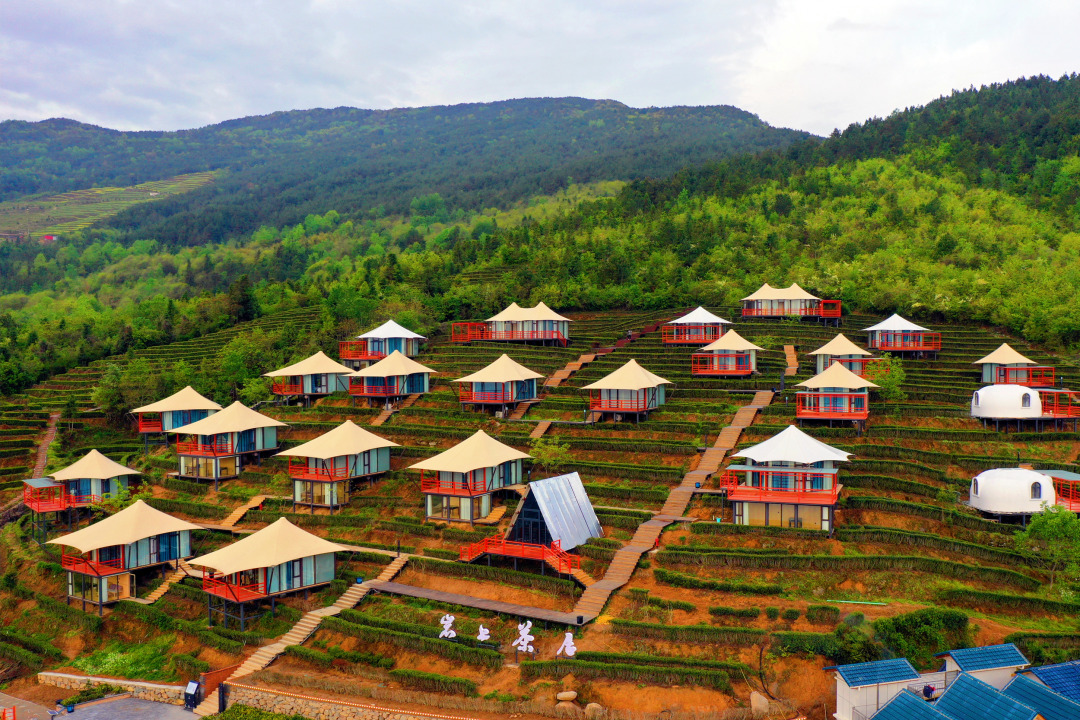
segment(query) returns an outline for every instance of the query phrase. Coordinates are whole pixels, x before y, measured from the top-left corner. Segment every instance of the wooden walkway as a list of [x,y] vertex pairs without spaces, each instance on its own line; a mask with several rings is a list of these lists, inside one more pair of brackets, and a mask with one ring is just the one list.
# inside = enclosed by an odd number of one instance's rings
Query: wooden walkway
[[62,414],[59,412],[54,412],[50,414],[47,426],[43,437],[41,443],[38,448],[35,466],[30,477],[35,478],[41,478],[44,472],[48,461],[48,451],[57,434],[57,426]]
[[267,497],[263,495],[254,495],[248,502],[234,510],[231,514],[221,521],[220,526],[227,529],[232,528],[248,511],[261,506]]
[[569,362],[564,368],[557,371],[544,381],[543,387],[557,387],[564,381],[568,379],[585,365],[593,361],[598,357],[611,351],[609,349],[601,349],[590,353],[582,354],[577,361]]
[[[516,617],[551,622],[566,625],[577,625],[577,618],[575,614],[491,600],[398,583],[374,580],[365,583],[370,589],[386,593],[432,600],[500,613]],[[593,618],[585,618],[585,622]]]
[[799,362],[794,345],[785,345],[784,348],[786,362],[785,377],[791,377],[797,375]]
[[399,405],[390,407],[383,410],[371,423],[371,427],[380,426],[386,423],[395,413],[410,407],[418,401],[421,396],[420,393],[408,395]]
[[550,421],[540,421],[532,431],[529,436],[530,440],[541,437],[545,434],[552,424]]
[[511,414],[508,419],[512,421],[522,420],[529,409],[535,404],[541,401],[543,397],[535,399],[519,402]]

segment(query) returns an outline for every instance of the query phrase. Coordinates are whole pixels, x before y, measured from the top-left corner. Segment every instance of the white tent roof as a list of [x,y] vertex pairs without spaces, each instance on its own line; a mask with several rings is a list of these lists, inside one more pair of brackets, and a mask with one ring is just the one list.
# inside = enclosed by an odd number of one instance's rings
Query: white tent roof
[[926,328],[922,327],[907,320],[899,315],[895,313],[877,324],[864,329],[864,331],[882,331],[889,332],[918,331],[929,332]]
[[485,367],[469,375],[451,381],[455,382],[484,382],[499,383],[542,378],[543,376],[519,364],[507,355],[503,354],[497,359]]
[[163,412],[181,410],[222,410],[221,406],[215,402],[204,397],[190,386],[187,386],[181,390],[168,397],[148,405],[133,409],[131,413],[140,413]]
[[211,436],[224,433],[241,432],[255,428],[268,427],[286,427],[287,424],[262,414],[243,405],[240,401],[235,401],[225,409],[199,421],[168,431],[174,433]]
[[515,302],[499,313],[489,318],[488,321],[571,321],[570,319],[560,315],[554,311],[544,303],[540,302],[533,308],[522,308]]
[[287,518],[280,518],[272,524],[244,538],[221,549],[190,560],[191,564],[211,568],[225,575],[246,570],[274,566],[305,557],[344,550],[342,546],[318,537],[294,525]]
[[736,351],[755,350],[764,351],[764,348],[758,346],[742,337],[734,330],[730,330],[717,340],[702,348],[705,351],[714,351],[721,350]]
[[427,338],[405,328],[393,320],[389,320],[376,328],[367,332],[357,336],[357,339],[385,339],[394,338],[417,339],[423,340]]
[[792,424],[776,435],[761,443],[732,454],[733,457],[745,457],[757,462],[783,461],[807,464],[825,461],[847,461],[852,454],[828,445],[808,435]]
[[730,321],[723,319],[700,306],[685,315],[668,322],[667,324],[731,324]]
[[65,468],[55,472],[49,475],[56,481],[78,479],[107,479],[127,475],[140,475],[139,471],[124,466],[110,459],[96,449],[92,449],[79,460]]
[[659,386],[661,384],[671,384],[670,382],[640,366],[635,359],[631,359],[621,367],[597,381],[583,387],[583,389],[610,390],[635,390]]
[[861,348],[855,344],[843,334],[841,332],[823,346],[808,354],[813,355],[858,355],[869,356],[871,353]]
[[84,553],[100,548],[128,544],[160,534],[188,530],[201,530],[202,527],[174,517],[152,507],[141,500],[137,500],[126,508],[85,528],[47,542],[72,547]]
[[467,473],[480,468],[493,467],[512,460],[532,458],[531,456],[506,445],[488,435],[482,430],[478,430],[475,434],[451,448],[433,457],[412,465],[409,469]]
[[772,299],[777,288],[773,288],[769,283],[764,283],[758,290],[742,299],[744,301],[761,300]]
[[350,377],[387,377],[423,373],[432,373],[437,372],[404,355],[399,350],[394,350],[390,355],[367,367],[350,374]]
[[263,374],[267,377],[288,377],[315,374],[347,374],[352,373],[353,369],[339,363],[326,355],[321,350],[306,359],[292,365]]
[[316,458],[324,460],[341,456],[357,454],[378,448],[399,446],[394,442],[383,438],[356,425],[350,420],[346,420],[340,425],[315,439],[279,453],[280,456]]
[[878,385],[861,377],[849,370],[838,362],[834,361],[829,368],[808,380],[797,384],[797,386],[811,389],[828,388],[856,389],[880,387]]
[[1013,365],[1022,364],[1035,365],[1036,363],[1022,355],[1008,344],[1004,343],[991,353],[971,364],[988,364]]
[[816,300],[820,298],[807,292],[796,283],[792,283],[788,288],[775,288],[766,283],[756,291],[750,295],[742,299],[743,301],[760,300]]

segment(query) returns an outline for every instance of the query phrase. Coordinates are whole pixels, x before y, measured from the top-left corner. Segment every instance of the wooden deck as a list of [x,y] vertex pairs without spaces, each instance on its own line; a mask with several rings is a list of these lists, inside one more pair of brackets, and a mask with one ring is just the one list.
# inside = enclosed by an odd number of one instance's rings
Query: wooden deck
[[786,361],[785,377],[790,377],[795,376],[798,372],[798,367],[799,363],[797,354],[793,345],[785,345],[784,349]]
[[[495,612],[517,617],[544,621],[573,626],[578,625],[578,613],[569,613],[526,606],[413,586],[400,583],[371,580],[364,584],[371,589],[385,593],[425,599]],[[595,614],[583,616],[583,622],[587,622],[595,618]]]

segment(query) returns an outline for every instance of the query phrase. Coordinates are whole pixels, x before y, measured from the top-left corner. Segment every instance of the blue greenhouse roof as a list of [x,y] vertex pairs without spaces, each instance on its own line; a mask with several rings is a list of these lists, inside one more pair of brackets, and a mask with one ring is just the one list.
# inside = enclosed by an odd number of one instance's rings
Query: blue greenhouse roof
[[937,655],[936,657],[951,656],[961,671],[968,672],[989,669],[1025,666],[1030,663],[1011,642],[997,645],[951,650]]
[[886,660],[828,667],[824,669],[835,669],[849,687],[857,687],[910,680],[917,680],[920,676],[906,658],[898,658]]

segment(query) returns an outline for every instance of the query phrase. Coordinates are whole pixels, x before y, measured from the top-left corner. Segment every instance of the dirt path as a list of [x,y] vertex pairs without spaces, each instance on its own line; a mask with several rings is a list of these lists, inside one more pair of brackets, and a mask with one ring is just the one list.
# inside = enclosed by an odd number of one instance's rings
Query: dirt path
[[50,414],[47,427],[41,443],[38,449],[36,463],[30,477],[36,478],[41,477],[45,470],[48,459],[48,451],[57,434],[57,426],[62,413],[55,412]]

